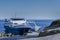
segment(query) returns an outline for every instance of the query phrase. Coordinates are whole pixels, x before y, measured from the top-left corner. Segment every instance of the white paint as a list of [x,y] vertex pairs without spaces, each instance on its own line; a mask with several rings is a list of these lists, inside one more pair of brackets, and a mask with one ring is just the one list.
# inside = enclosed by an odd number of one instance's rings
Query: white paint
[[37,31],[41,28],[39,26],[35,26],[35,31]]
[[11,21],[13,24],[16,23],[19,25],[26,23],[26,21],[20,20],[16,21]]

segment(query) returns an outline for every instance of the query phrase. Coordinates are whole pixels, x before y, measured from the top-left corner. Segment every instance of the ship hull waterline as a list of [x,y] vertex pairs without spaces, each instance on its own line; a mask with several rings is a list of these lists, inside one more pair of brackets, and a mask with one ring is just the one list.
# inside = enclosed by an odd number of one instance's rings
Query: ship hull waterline
[[30,28],[29,27],[27,28],[22,28],[24,27],[20,28],[16,28],[12,27],[4,26],[5,28],[5,32],[6,34],[11,33],[14,35],[25,35],[29,32]]

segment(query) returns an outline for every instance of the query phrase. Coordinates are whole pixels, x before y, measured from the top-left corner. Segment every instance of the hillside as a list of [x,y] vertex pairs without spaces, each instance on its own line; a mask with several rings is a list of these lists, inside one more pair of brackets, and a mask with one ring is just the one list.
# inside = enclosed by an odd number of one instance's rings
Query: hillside
[[60,19],[56,20],[54,20],[51,24],[50,26],[52,26],[60,24]]
[[50,24],[52,25],[50,25],[43,30],[46,30],[55,28],[60,27],[60,19],[56,20],[55,20]]

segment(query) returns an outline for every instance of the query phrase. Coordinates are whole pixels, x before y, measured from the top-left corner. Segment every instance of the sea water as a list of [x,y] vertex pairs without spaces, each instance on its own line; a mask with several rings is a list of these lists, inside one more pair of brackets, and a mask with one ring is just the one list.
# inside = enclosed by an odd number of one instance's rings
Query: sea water
[[[35,26],[36,25],[40,27],[39,31],[42,31],[43,29],[51,24],[53,20],[27,20],[27,22],[33,29]],[[5,29],[4,28],[4,20],[0,20],[0,34],[2,31],[3,33]]]

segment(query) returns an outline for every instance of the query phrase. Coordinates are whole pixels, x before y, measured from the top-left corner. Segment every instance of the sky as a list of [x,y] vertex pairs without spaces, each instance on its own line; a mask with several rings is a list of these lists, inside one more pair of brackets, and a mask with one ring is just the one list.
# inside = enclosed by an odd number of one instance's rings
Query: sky
[[33,19],[60,19],[60,0],[0,0],[0,19],[9,18],[15,17],[16,14],[16,17],[20,18]]

